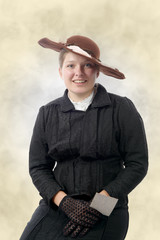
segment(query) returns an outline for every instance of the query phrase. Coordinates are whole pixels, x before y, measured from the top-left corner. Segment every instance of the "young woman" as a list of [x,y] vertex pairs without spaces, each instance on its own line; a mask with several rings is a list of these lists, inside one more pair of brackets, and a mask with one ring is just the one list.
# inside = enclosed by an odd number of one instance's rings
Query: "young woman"
[[[77,35],[68,38],[65,44],[54,42],[46,38],[40,40],[39,44],[47,48],[60,52],[59,61],[60,65],[59,72],[61,77],[64,81],[66,88],[64,95],[40,108],[34,128],[30,149],[29,171],[34,184],[42,197],[39,205],[25,229],[20,240],[61,240],[74,238],[88,240],[124,240],[128,229],[129,218],[128,209],[128,199],[127,195],[137,186],[147,173],[148,161],[147,145],[143,123],[139,114],[131,101],[127,98],[108,93],[102,85],[95,83],[100,71],[106,75],[121,79],[125,78],[123,74],[116,69],[111,68],[101,63],[99,59],[100,55],[99,49],[96,43],[89,38]],[[105,213],[109,210],[109,214]]]

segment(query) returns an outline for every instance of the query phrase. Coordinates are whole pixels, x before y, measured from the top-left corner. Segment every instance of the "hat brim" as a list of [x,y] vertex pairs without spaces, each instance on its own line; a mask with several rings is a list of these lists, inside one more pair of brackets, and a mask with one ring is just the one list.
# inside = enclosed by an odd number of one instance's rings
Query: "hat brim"
[[82,51],[82,48],[80,52],[74,49],[74,48],[72,49],[71,47],[64,44],[60,42],[55,42],[47,38],[43,38],[38,41],[38,42],[42,47],[51,49],[55,51],[59,52],[63,49],[65,49],[69,51],[84,57],[86,57],[86,58],[94,63],[99,66],[99,71],[106,75],[119,79],[125,79],[125,75],[117,69],[115,68],[113,68],[101,63],[100,61],[93,57],[83,50]]

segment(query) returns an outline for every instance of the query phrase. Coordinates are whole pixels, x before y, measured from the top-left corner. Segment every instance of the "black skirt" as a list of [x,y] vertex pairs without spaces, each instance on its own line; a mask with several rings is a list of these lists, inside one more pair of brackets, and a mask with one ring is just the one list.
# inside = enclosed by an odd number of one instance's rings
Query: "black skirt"
[[[34,213],[30,221],[27,225],[20,239],[21,240],[73,240],[73,238],[63,236],[63,228],[68,223],[68,219],[58,208],[56,209],[49,207],[42,199],[39,206]],[[103,217],[84,237],[78,238],[75,239],[88,240],[124,240],[128,229],[129,216],[127,208],[117,208],[113,210],[112,214],[108,217],[103,216]]]

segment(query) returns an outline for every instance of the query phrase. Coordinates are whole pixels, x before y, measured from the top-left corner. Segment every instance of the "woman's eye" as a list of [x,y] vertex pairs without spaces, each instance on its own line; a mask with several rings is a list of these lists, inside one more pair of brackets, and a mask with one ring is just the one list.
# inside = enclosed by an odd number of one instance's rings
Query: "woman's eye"
[[93,66],[94,65],[90,63],[86,63],[85,66],[89,68],[92,68]]
[[66,66],[69,68],[73,68],[73,64],[70,64]]

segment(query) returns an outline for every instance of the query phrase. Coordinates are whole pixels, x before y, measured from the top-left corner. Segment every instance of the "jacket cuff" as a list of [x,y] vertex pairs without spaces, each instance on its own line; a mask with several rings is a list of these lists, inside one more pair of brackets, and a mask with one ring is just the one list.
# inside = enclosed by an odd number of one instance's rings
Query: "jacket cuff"
[[55,204],[54,203],[52,200],[55,195],[60,191],[64,191],[65,190],[60,187],[61,186],[56,186],[58,187],[53,189],[55,190],[49,192],[47,195],[48,196],[43,196],[40,194],[49,206],[52,207],[57,208],[57,205]]

